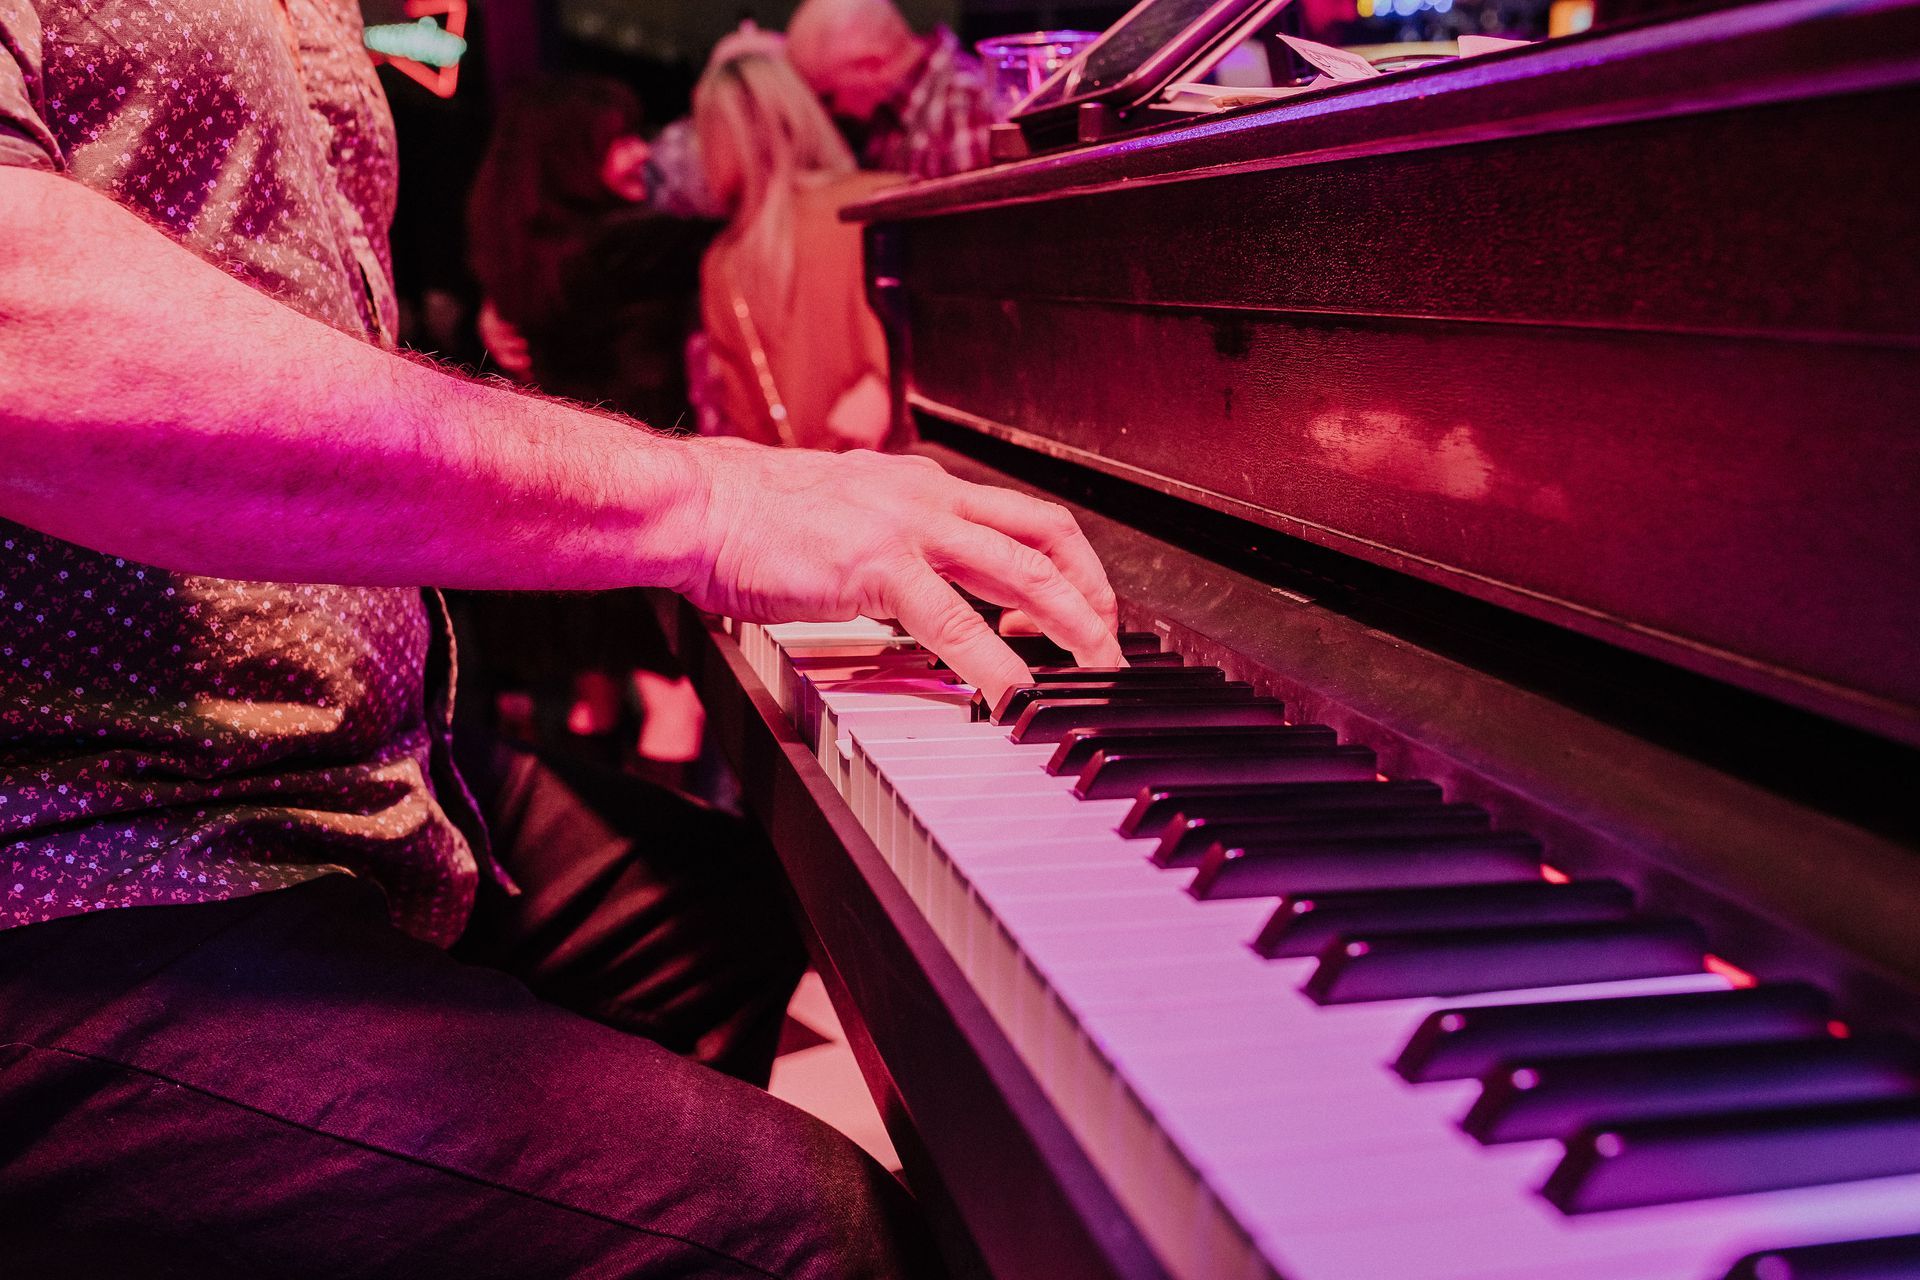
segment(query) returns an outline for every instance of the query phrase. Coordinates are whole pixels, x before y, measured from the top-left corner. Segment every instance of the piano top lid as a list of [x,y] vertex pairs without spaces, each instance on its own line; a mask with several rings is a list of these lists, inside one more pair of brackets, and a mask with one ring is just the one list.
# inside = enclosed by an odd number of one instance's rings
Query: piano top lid
[[[1920,270],[1912,256],[1920,171],[1903,160],[1920,107],[1920,0],[1771,0],[1748,7],[1498,53],[1072,153],[907,188],[849,211],[872,219],[876,296],[901,335],[910,405],[929,417],[1530,616],[1909,744],[1920,745],[1920,504],[1920,363]],[[1393,235],[1356,234],[1372,218]]]
[[1561,37],[1519,48],[1347,82],[1270,103],[1241,107],[1100,144],[899,187],[841,210],[847,221],[887,222],[1136,186],[1573,129],[1877,89],[1920,80],[1920,0],[1769,0],[1748,6]]

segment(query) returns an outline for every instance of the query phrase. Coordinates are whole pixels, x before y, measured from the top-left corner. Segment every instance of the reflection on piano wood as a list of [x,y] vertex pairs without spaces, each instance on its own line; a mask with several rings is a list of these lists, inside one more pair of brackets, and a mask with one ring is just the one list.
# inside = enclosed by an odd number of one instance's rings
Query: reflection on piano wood
[[[878,623],[738,628],[739,644],[1166,1266],[1179,1277],[1339,1280],[1490,1277],[1707,1280],[1749,1251],[1920,1232],[1920,1046],[1902,1037],[1856,1035],[1814,985],[1759,981],[1710,955],[1699,924],[1641,908],[1625,884],[1558,873],[1529,835],[1495,828],[1482,808],[1445,802],[1431,782],[1378,778],[1372,752],[1340,744],[1330,728],[1280,724],[1280,705],[1244,685],[1223,699],[1197,701],[1224,673],[1150,664],[1134,674],[1050,672],[988,717],[926,654]],[[1876,1265],[1920,1266],[1917,1241],[1879,1244]],[[1026,640],[1031,659],[1068,661]]]

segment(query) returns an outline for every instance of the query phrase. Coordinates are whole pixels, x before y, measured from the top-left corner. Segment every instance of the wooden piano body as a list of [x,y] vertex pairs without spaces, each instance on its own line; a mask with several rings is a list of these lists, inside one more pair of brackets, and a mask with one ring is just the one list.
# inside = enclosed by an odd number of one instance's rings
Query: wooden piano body
[[[890,335],[902,423],[957,472],[1049,493],[1073,505],[1110,567],[1128,623],[1281,696],[1299,713],[1375,749],[1388,776],[1427,777],[1546,842],[1557,866],[1627,879],[1648,901],[1703,922],[1715,953],[1763,977],[1817,980],[1858,1024],[1920,1033],[1920,855],[1914,851],[1920,699],[1920,4],[1773,1],[1420,70],[898,191],[851,211],[868,224],[871,294]],[[723,627],[686,612],[678,626],[751,804],[775,835],[863,1066],[962,1272],[1059,1280],[1169,1273]]]

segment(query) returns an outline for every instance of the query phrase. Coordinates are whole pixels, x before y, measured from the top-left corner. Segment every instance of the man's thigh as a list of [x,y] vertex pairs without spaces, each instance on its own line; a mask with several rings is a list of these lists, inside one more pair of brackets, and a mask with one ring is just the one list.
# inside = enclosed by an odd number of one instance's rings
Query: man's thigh
[[838,1135],[758,1091],[678,1058],[662,1048],[544,1005],[508,976],[461,964],[387,926],[379,894],[341,876],[229,904],[115,911],[0,934],[0,1240],[24,1274],[49,1276],[362,1277],[878,1276],[917,1273],[918,1229],[897,1186]]
[[807,962],[777,859],[758,828],[664,788],[612,770],[541,758],[499,742],[461,737],[457,744],[463,774],[469,775],[492,832],[495,854],[521,889],[515,896],[483,884],[472,921],[455,954],[518,976],[545,1000],[659,1042],[678,1053],[758,1084],[768,1079],[786,1005]]

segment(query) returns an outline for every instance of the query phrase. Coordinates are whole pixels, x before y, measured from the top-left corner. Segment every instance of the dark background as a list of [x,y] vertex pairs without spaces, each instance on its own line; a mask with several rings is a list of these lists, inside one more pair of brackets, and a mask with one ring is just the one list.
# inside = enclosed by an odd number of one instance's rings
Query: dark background
[[[393,234],[395,272],[403,307],[402,332],[405,344],[475,369],[485,365],[471,322],[479,299],[465,267],[464,204],[485,145],[495,102],[515,83],[540,72],[577,70],[610,74],[630,84],[641,97],[650,130],[686,114],[694,83],[712,42],[744,18],[782,28],[798,0],[470,0],[467,27],[468,48],[455,95],[443,100],[388,65],[379,71],[395,116],[400,152],[400,194]],[[1004,32],[1064,27],[1101,30],[1130,5],[1076,0],[898,0],[903,11],[921,31],[944,22],[968,42]],[[367,23],[404,21],[401,0],[361,0]]]

